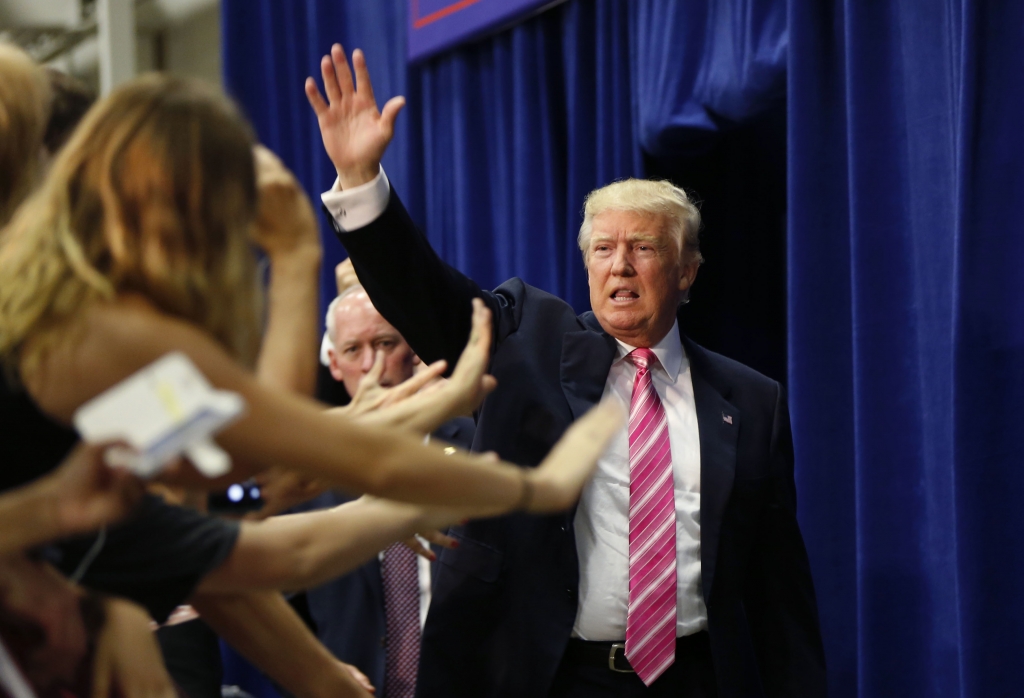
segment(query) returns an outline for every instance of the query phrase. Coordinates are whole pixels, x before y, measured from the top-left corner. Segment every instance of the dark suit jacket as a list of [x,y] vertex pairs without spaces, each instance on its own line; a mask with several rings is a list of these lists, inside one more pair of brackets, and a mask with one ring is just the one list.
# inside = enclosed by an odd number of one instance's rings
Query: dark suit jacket
[[[383,695],[386,652],[386,632],[382,577],[380,562],[375,558],[350,573],[305,592],[310,613],[316,625],[318,638],[338,659],[355,666],[365,673],[377,689],[377,695]],[[431,437],[468,449],[472,441],[474,430],[473,419],[458,418],[445,423]],[[352,499],[343,493],[330,491],[295,509],[306,511],[336,506]],[[431,573],[436,574],[436,562]]]
[[[721,697],[750,695],[750,678],[770,696],[821,696],[825,694],[824,659],[809,565],[796,520],[792,443],[785,396],[780,384],[736,362],[703,349],[683,336],[681,341],[690,361],[699,430],[701,462],[701,576],[716,676]],[[375,306],[402,334],[425,362],[445,358],[453,366],[469,334],[471,298],[482,297],[493,312],[494,338],[490,369],[499,385],[478,410],[474,450],[495,450],[505,459],[527,466],[536,465],[568,426],[601,398],[616,346],[589,311],[578,317],[567,303],[514,278],[490,293],[439,260],[393,193],[385,214],[364,229],[338,234]],[[425,698],[545,697],[569,639],[577,611],[578,567],[572,512],[546,517],[514,515],[473,522],[453,530],[461,547],[442,552],[422,649],[418,696]]]

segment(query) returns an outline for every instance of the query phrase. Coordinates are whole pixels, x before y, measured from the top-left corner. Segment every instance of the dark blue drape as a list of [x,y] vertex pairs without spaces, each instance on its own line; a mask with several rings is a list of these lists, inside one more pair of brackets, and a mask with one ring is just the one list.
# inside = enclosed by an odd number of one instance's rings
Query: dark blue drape
[[[405,62],[405,0],[340,1],[223,0],[225,83],[244,105],[263,140],[282,155],[314,197],[334,180],[301,88],[333,41],[365,49],[379,101],[404,93],[409,101],[384,164],[394,185],[441,255],[488,287],[516,274],[571,301],[580,311],[589,304],[575,240],[584,193],[617,177],[655,172],[688,181],[688,169],[712,168],[722,152],[740,169],[757,138],[773,138],[776,106],[785,101],[786,134],[749,163],[760,168],[785,147],[788,174],[786,256],[753,224],[763,204],[750,190],[775,174],[771,167],[737,185],[718,176],[707,205],[708,250],[718,241],[752,250],[743,263],[757,275],[757,254],[788,283],[788,346],[761,352],[772,356],[788,350],[789,383],[802,522],[815,574],[833,696],[1018,696],[1024,683],[1024,606],[1016,592],[1024,571],[1024,549],[1014,540],[1024,529],[1024,508],[1015,505],[1024,476],[1013,435],[1024,414],[1024,248],[1021,196],[1024,4],[975,1],[741,0],[571,0],[507,31],[411,68]],[[711,307],[748,305],[760,314],[765,294],[722,266],[734,258],[720,245],[702,275],[732,290],[707,301]],[[757,338],[729,324],[757,322],[750,313],[723,313],[716,337]],[[331,268],[342,253],[326,227],[325,298],[334,292]],[[759,350],[726,343],[717,348],[755,363]],[[763,215],[783,219],[780,206],[764,206]],[[699,280],[691,308],[702,302]]]
[[1024,528],[1024,470],[1016,431],[1024,417],[1024,225],[1021,118],[1024,101],[1024,4],[954,0],[929,3],[790,2],[789,74],[789,252],[790,386],[804,528],[815,569],[836,696],[1010,696],[1024,693],[1024,604],[1019,597],[1024,552],[1018,540]]

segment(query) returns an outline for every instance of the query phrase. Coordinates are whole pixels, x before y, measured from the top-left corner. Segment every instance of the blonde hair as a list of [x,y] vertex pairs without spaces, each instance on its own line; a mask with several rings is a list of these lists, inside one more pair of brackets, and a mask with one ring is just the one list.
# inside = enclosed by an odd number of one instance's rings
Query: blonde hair
[[71,341],[70,331],[77,316],[89,303],[111,300],[122,293],[139,293],[165,313],[193,322],[211,333],[237,358],[247,363],[253,360],[259,340],[261,299],[249,234],[257,203],[251,129],[228,99],[199,83],[153,74],[136,80],[111,93],[91,110],[56,159],[40,189],[22,206],[0,239],[0,359],[9,371],[33,371],[47,349]]
[[35,185],[40,162],[42,145],[49,111],[50,97],[49,83],[45,72],[20,48],[0,41],[0,229],[4,226]]
[[584,218],[579,231],[578,242],[586,265],[588,260],[593,218],[606,211],[628,211],[640,214],[662,216],[668,225],[668,230],[675,237],[681,255],[691,254],[691,261],[704,262],[699,247],[699,233],[701,226],[701,218],[699,210],[685,191],[667,181],[646,180],[631,178],[607,185],[588,194],[584,202]]

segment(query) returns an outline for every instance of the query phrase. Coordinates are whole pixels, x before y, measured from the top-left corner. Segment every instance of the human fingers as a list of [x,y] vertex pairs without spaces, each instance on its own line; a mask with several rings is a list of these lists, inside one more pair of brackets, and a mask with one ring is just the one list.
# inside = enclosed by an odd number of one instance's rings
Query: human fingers
[[367,99],[375,105],[376,103],[372,85],[366,63],[364,54],[362,50],[357,48],[353,51],[352,58],[352,63],[355,74],[355,90],[357,94]]
[[449,549],[453,549],[459,547],[458,541],[454,538],[445,534],[438,530],[427,530],[419,533],[419,536],[432,544]]
[[282,179],[289,179],[291,174],[281,160],[268,148],[261,144],[257,144],[252,147],[258,187],[262,187],[272,182]]
[[527,473],[524,487],[532,487],[532,492],[526,505],[530,513],[549,513],[567,509],[575,502],[611,438],[622,426],[626,417],[624,410],[618,404],[606,399],[573,424],[556,444],[538,468]]
[[110,512],[108,523],[127,514],[138,504],[145,492],[145,487],[141,479],[130,472],[122,469],[109,469],[113,490],[116,497],[116,501]]
[[337,78],[337,83],[342,94],[346,96],[352,94],[354,90],[352,75],[343,46],[335,42],[331,49],[331,58]]
[[339,79],[336,73],[334,64],[332,60],[331,56],[323,56],[320,63],[321,73],[325,91],[329,105],[334,105],[340,102],[343,96],[339,83]]
[[495,390],[498,384],[497,380],[493,375],[485,374],[481,379],[481,399]]
[[319,117],[329,109],[329,106],[324,99],[317,86],[315,80],[311,77],[307,77],[303,87],[308,101],[316,116]]
[[471,340],[475,342],[484,352],[489,351],[492,332],[492,319],[491,312],[481,298],[473,298],[473,310]]
[[473,311],[471,319],[471,332],[454,373],[465,375],[466,371],[482,374],[485,368],[490,345],[491,325],[491,312],[480,299],[473,298]]
[[428,560],[432,561],[436,561],[436,555],[419,540],[416,536],[413,536],[403,541],[403,545],[404,545],[418,555]]
[[397,96],[390,99],[384,106],[381,112],[380,124],[387,139],[389,140],[393,137],[395,124],[398,114],[405,105],[406,101],[403,96]]
[[375,693],[375,689],[368,677],[364,674],[355,666],[341,662],[342,666],[347,670],[360,686],[369,692]]
[[375,353],[374,362],[369,372],[361,380],[361,384],[363,380],[370,382],[371,384],[378,385],[383,373],[385,361],[385,354],[383,350],[378,349]]
[[394,388],[393,398],[392,402],[396,402],[419,392],[422,388],[442,375],[447,365],[446,361],[442,359],[435,362],[427,366]]

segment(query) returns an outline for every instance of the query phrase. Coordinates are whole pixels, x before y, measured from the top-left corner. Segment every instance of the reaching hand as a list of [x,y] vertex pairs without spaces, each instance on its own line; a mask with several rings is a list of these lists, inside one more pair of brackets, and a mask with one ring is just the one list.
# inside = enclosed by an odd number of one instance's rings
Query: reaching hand
[[460,400],[456,415],[469,415],[479,407],[485,397],[497,387],[497,380],[486,372],[490,359],[490,349],[492,336],[491,313],[482,300],[476,297],[473,301],[473,310],[471,334],[455,368],[448,381],[448,387],[458,395]]
[[352,665],[343,662],[339,662],[343,667],[362,688],[371,693],[375,693],[375,689],[367,676],[356,667]]
[[434,383],[446,369],[446,361],[440,360],[426,367],[398,385],[385,387],[379,383],[384,370],[385,354],[379,349],[376,353],[374,365],[360,380],[356,393],[349,404],[337,411],[351,417],[356,417],[396,405],[418,393],[428,392],[434,389]]
[[613,402],[606,400],[592,409],[569,428],[538,467],[523,474],[532,490],[532,494],[525,503],[529,513],[549,513],[568,509],[579,497],[583,487],[590,477],[609,440],[625,421],[625,415],[622,409]]
[[140,480],[128,471],[107,466],[102,456],[109,445],[82,445],[75,448],[58,469],[38,484],[51,493],[58,528],[65,536],[94,530],[105,524],[118,520],[128,513],[143,495],[143,486]]
[[320,255],[321,247],[315,212],[309,199],[291,171],[266,147],[257,144],[254,149],[254,154],[259,202],[256,221],[253,231],[254,242],[259,246],[273,259],[298,250],[307,250],[316,256]]
[[254,476],[259,487],[264,504],[261,508],[242,517],[247,520],[261,520],[278,514],[318,496],[328,489],[326,485],[318,480],[299,474],[294,471],[278,468],[272,468]]
[[356,79],[354,83],[342,45],[333,44],[330,56],[324,56],[321,61],[321,72],[327,97],[327,102],[319,91],[313,78],[309,76],[305,83],[306,96],[317,117],[325,148],[337,171],[341,188],[346,189],[371,181],[378,173],[381,158],[393,135],[396,116],[405,103],[404,97],[394,97],[385,104],[382,111],[378,111],[364,55],[358,48],[353,52],[352,59]]

